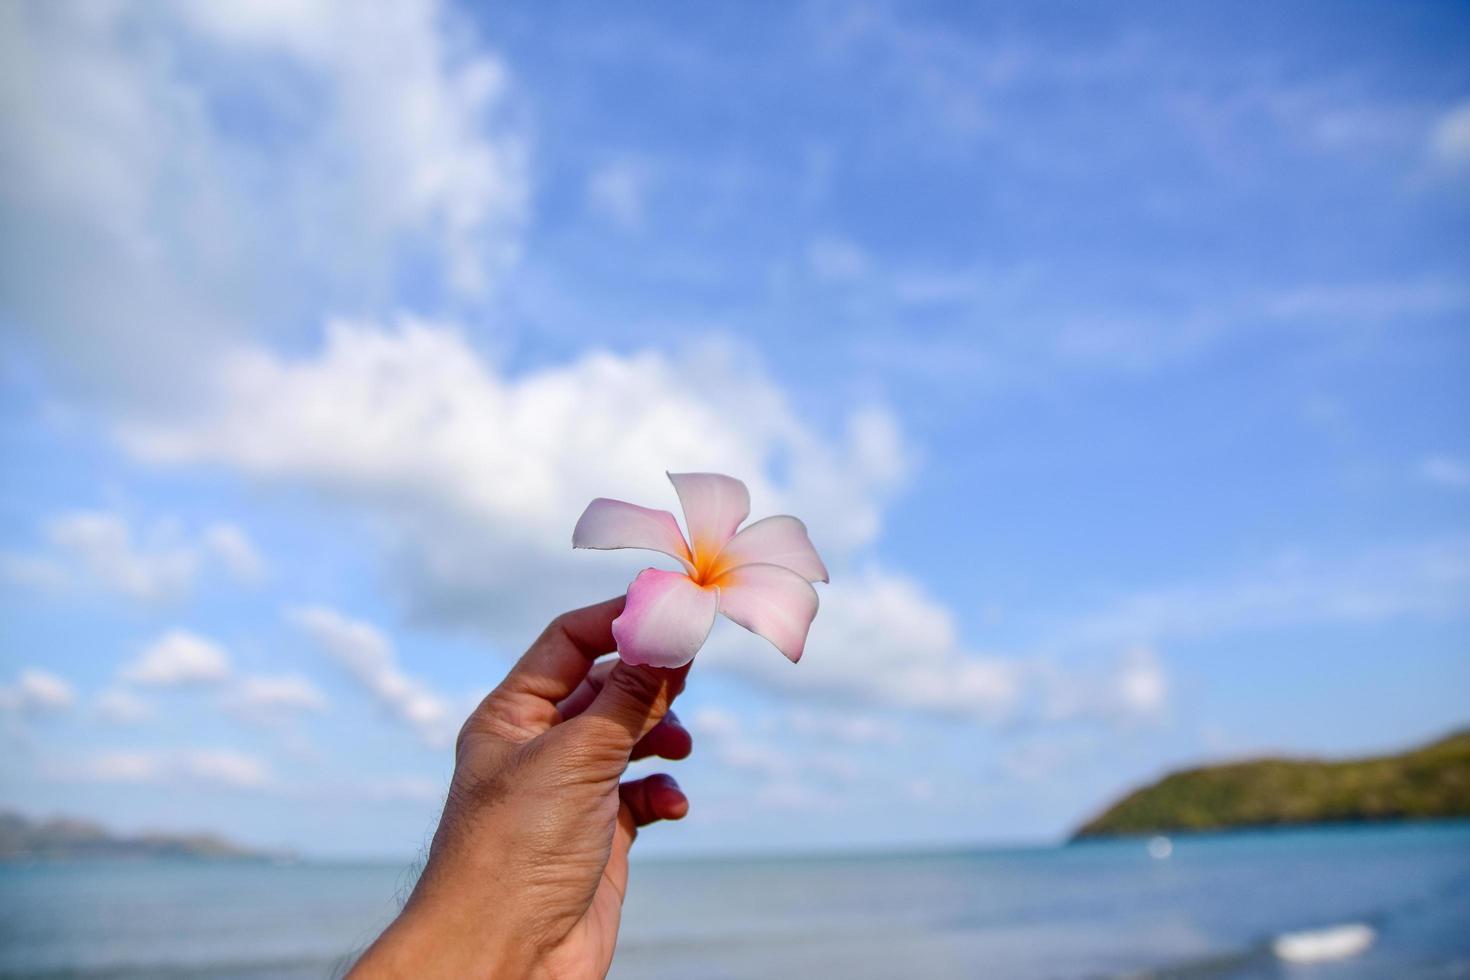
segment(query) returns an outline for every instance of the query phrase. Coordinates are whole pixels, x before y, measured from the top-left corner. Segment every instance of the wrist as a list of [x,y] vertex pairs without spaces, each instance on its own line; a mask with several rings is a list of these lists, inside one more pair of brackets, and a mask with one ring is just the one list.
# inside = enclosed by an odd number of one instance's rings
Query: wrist
[[416,894],[398,917],[359,960],[349,975],[354,978],[434,978],[489,977],[519,980],[533,976],[536,957],[529,944],[513,935],[513,930],[494,926],[497,916],[478,909],[435,907]]

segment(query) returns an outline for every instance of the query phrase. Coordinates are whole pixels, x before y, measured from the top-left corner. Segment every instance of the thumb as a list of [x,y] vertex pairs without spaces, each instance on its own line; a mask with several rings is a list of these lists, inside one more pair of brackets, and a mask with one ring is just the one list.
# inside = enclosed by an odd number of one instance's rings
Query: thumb
[[617,760],[619,775],[626,764],[633,747],[665,717],[674,699],[683,691],[689,665],[673,669],[630,665],[620,662],[608,674],[601,689],[588,707],[578,716],[567,723],[566,727],[577,727],[585,737],[612,761]]

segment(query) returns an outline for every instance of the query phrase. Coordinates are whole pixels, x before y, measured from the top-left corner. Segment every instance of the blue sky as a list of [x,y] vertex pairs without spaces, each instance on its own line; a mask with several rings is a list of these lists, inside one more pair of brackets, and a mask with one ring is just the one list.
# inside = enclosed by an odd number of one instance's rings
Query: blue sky
[[690,819],[639,841],[651,852],[739,851],[1054,839],[1124,788],[1183,763],[1269,751],[1340,754],[1401,746],[1465,723],[1470,676],[1470,284],[1470,11],[1452,4],[1126,5],[498,5],[476,10],[419,0],[384,11],[284,0],[277,4],[9,5],[0,11],[0,405],[0,803],[96,817],[119,827],[213,828],[248,841],[334,855],[408,855],[432,829],[456,724],[550,615],[620,591],[646,560],[567,548],[581,506],[600,494],[673,509],[664,469],[728,471],[751,484],[755,512],[803,516],[834,574],[801,665],[727,623],[700,657],[681,714],[696,732],[696,756],[673,768],[694,801]]

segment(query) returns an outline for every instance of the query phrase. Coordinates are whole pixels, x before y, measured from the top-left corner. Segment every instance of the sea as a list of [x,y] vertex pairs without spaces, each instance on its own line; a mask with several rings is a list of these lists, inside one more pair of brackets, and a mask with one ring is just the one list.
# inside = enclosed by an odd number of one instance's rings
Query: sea
[[[783,978],[1313,978],[1470,978],[1470,821],[1233,833],[958,852],[743,858],[646,859],[635,862],[613,977],[728,980]],[[413,877],[407,864],[147,861],[0,864],[0,978],[297,978],[338,976],[392,915]]]

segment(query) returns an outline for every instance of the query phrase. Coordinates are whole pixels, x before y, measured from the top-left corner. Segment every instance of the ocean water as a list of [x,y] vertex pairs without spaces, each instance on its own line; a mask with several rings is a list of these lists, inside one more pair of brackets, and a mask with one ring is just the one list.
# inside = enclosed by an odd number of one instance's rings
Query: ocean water
[[[641,978],[1038,978],[1437,978],[1470,977],[1470,822],[1371,828],[1318,829],[1175,838],[1170,846],[1131,839],[1063,847],[944,854],[639,862],[635,864],[614,978]],[[392,915],[410,873],[390,865],[146,862],[0,866],[0,977],[163,978],[323,977],[335,975]]]

